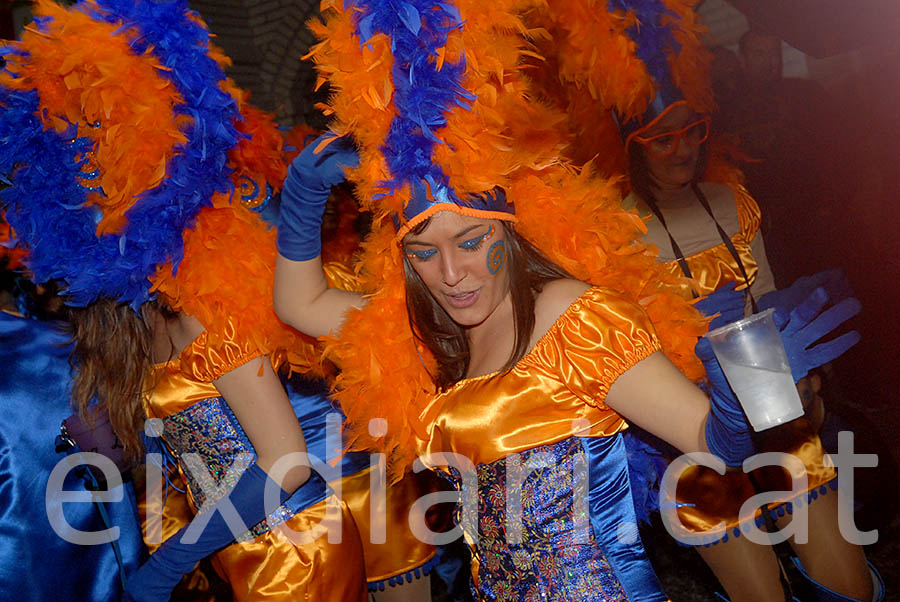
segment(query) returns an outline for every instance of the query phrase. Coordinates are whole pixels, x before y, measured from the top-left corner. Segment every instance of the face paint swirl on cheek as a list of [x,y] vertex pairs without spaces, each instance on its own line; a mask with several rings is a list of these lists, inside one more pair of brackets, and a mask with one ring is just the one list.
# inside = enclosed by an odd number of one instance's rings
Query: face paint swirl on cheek
[[490,246],[487,255],[487,265],[489,272],[493,275],[498,274],[502,269],[505,262],[505,257],[506,251],[505,244],[505,240],[498,240]]

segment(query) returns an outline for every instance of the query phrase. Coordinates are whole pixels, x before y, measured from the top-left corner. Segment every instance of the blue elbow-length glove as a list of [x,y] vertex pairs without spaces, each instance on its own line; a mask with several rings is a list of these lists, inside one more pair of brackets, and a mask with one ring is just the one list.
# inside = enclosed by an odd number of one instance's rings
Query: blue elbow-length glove
[[776,325],[779,329],[795,383],[807,375],[809,371],[837,358],[860,340],[860,334],[856,331],[851,331],[826,342],[811,346],[817,341],[830,334],[845,321],[859,313],[862,304],[856,299],[851,297],[843,299],[828,309],[824,309],[829,301],[829,296],[824,288],[816,288],[805,300],[788,313],[777,308],[773,317]]
[[707,317],[715,316],[709,324],[709,329],[712,330],[743,318],[745,306],[744,291],[735,290],[736,282],[730,282],[697,301],[694,306]]
[[[197,515],[193,520],[204,519],[212,513],[207,523],[194,543],[187,543],[192,537],[185,537],[192,524],[184,527],[162,544],[139,569],[127,579],[124,599],[128,602],[168,602],[173,590],[184,574],[190,572],[199,561],[233,542],[236,536],[266,518],[267,514],[264,501],[266,484],[278,489],[280,505],[288,496],[276,483],[270,482],[267,474],[254,462],[243,473],[230,493],[212,507]],[[303,507],[324,498],[326,489],[323,479],[313,472],[308,480],[291,496],[291,506],[296,501]],[[235,517],[239,517],[243,524],[237,523]],[[234,531],[229,525],[229,521],[236,527]]]
[[[859,332],[852,331],[813,347],[813,343],[831,333],[848,319],[857,314],[861,308],[859,301],[854,298],[846,298],[823,312],[830,298],[824,288],[817,288],[789,314],[776,310],[774,317],[782,339],[795,382],[806,376],[810,370],[838,357],[860,340]],[[728,465],[738,465],[754,451],[749,425],[737,399],[730,387],[707,339],[701,338],[694,351],[704,364],[708,378],[711,409],[706,425],[705,435],[709,450],[723,459]]]
[[744,460],[756,451],[750,434],[751,428],[736,396],[733,392],[707,338],[701,338],[695,348],[695,353],[702,362],[706,371],[708,385],[707,390],[710,397],[710,410],[705,427],[705,438],[709,451],[720,458],[729,466],[740,466]]
[[[357,151],[349,137],[339,137],[327,132],[305,147],[289,166],[281,194],[280,219],[277,236],[278,251],[283,257],[296,261],[309,260],[321,255],[321,229],[323,212],[332,187],[344,181],[344,168],[357,166],[359,162]],[[328,140],[332,141],[316,154],[316,149]]]
[[[710,396],[711,411],[707,420],[705,433],[708,448],[729,465],[740,465],[745,458],[754,453],[755,449],[749,433],[750,427],[736,397],[727,381],[709,342],[706,338],[701,338],[695,348],[695,353],[703,363],[707,374],[707,390]],[[696,302],[695,307],[707,316],[715,316],[708,326],[711,330],[744,318],[744,292],[735,290],[735,283],[731,282]]]
[[837,303],[853,295],[852,288],[843,270],[835,268],[799,278],[787,288],[768,292],[758,300],[759,311],[763,311],[770,308],[789,312],[799,306],[819,287],[824,289],[831,303]]

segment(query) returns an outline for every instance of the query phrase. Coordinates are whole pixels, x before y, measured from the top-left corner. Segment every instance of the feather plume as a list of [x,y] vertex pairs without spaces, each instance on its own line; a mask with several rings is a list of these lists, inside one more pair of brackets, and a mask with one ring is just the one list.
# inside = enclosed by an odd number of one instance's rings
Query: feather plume
[[236,101],[219,87],[225,78],[220,66],[208,54],[209,32],[181,0],[144,3],[85,0],[66,10],[47,0],[38,2],[35,23],[20,42],[9,42],[0,52],[6,59],[6,71],[0,74],[0,171],[8,175],[11,184],[1,198],[20,245],[28,251],[26,263],[39,283],[54,278],[65,281],[68,304],[84,305],[103,295],[136,305],[149,299],[149,277],[165,262],[177,269],[183,253],[182,231],[215,195],[228,192],[232,186],[226,155],[240,137],[233,124],[239,119]]

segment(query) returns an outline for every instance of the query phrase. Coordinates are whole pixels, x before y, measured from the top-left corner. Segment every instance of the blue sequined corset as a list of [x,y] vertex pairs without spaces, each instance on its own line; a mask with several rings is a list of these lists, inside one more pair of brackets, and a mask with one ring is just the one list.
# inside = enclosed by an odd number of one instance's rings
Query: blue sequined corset
[[[628,601],[626,593],[593,534],[586,508],[574,508],[574,489],[588,486],[582,446],[575,437],[554,444],[538,447],[490,464],[477,466],[478,490],[478,538],[472,549],[478,565],[475,598],[484,601],[520,602],[547,601],[567,602]],[[514,505],[521,502],[522,525],[520,543],[510,543],[516,539],[506,519],[508,500]],[[545,466],[532,469],[529,463]]]
[[[256,459],[255,450],[223,397],[209,397],[181,411],[163,418],[163,439],[169,449],[178,460],[188,486],[198,509],[208,503],[214,503],[229,493],[246,467]],[[282,523],[296,513],[283,504],[264,520],[249,529],[236,541],[247,541],[266,532],[272,527]],[[190,470],[185,454],[196,454],[206,470]],[[242,468],[229,476],[228,470],[236,461]]]

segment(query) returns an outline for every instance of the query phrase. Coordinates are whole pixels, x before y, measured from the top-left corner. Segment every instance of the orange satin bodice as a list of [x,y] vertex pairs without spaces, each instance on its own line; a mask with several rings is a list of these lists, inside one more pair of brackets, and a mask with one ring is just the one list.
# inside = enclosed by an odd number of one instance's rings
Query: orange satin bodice
[[[694,287],[698,295],[706,296],[728,282],[739,282],[738,289],[744,288],[747,284],[735,259],[723,242],[686,258],[694,281]],[[750,285],[754,282],[758,273],[758,263],[751,250],[750,244],[758,233],[761,223],[761,213],[755,201],[741,185],[735,192],[739,227],[739,231],[730,237],[745,270]],[[681,270],[676,261],[669,264],[671,272],[680,274]],[[690,292],[685,288],[681,294],[689,296]]]
[[636,305],[609,289],[591,288],[572,303],[535,345],[510,371],[465,379],[435,396],[421,417],[429,429],[421,453],[451,452],[464,455],[476,465],[490,463],[513,453],[559,441],[573,434],[573,426],[581,434],[597,437],[613,435],[627,427],[622,417],[605,405],[605,397],[616,378],[636,363],[660,349],[659,342],[647,316]]

